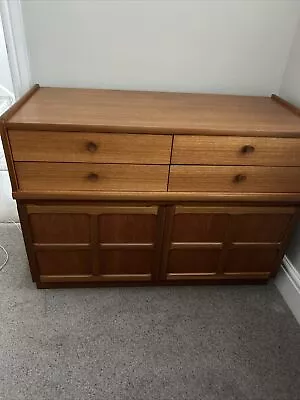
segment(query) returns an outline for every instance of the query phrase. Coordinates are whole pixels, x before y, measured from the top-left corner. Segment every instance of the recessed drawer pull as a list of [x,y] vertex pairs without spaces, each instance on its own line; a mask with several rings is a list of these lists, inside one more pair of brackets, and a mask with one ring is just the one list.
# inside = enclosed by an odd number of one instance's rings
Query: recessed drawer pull
[[236,174],[238,175],[234,176],[233,180],[235,183],[239,183],[245,181],[247,178],[247,176],[243,174]]
[[251,145],[245,145],[241,148],[241,152],[245,154],[253,153],[255,151],[255,147]]
[[87,179],[92,182],[94,182],[98,181],[99,177],[96,173],[90,173],[89,175],[88,173]]
[[91,153],[95,153],[97,151],[98,147],[98,145],[96,143],[92,142],[88,142],[86,146],[87,150]]

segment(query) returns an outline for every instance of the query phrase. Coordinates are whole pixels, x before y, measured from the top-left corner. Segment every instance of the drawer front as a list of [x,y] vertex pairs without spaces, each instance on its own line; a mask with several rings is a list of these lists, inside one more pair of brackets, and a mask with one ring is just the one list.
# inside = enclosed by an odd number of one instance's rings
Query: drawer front
[[297,139],[271,138],[245,137],[215,136],[193,136],[175,135],[172,154],[172,164],[232,165],[275,166],[300,166],[300,141]]
[[252,193],[286,193],[300,192],[300,168],[296,167],[260,167],[242,166],[244,167],[228,166],[171,166],[169,185],[169,191],[182,192],[221,192]]
[[104,191],[167,191],[168,170],[168,166],[148,165],[94,164],[70,163],[50,163],[28,162],[15,162],[19,186],[21,190],[46,191],[83,191],[87,190]]
[[8,131],[14,159],[16,161],[78,162],[101,163],[121,163],[144,164],[169,164],[170,160],[172,135],[128,134],[100,133],[69,132],[25,131]]

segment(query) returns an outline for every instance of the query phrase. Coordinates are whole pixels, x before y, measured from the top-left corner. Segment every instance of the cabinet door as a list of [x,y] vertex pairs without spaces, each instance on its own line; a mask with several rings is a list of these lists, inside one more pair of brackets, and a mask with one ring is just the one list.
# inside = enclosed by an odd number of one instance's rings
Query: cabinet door
[[202,279],[203,277],[214,276],[218,271],[221,265],[221,258],[228,222],[228,216],[223,210],[209,207],[200,207],[179,206],[175,207],[169,207],[167,215],[166,238],[162,272],[160,278],[169,280]]
[[177,206],[179,207],[169,207],[167,212],[166,235],[161,279],[173,280],[204,279],[225,279],[248,278],[266,279],[276,272],[286,246],[286,239],[295,215],[295,209],[291,207],[202,207]]
[[164,209],[154,206],[99,206],[79,204],[69,205],[30,205],[26,206],[31,239],[31,243],[34,254],[34,260],[41,282],[57,282],[116,281],[151,281],[157,278],[161,249],[163,226]]
[[99,210],[98,221],[99,261],[98,268],[98,272],[103,280],[108,280],[119,281],[154,280],[157,276],[159,262],[161,249],[161,241],[163,230],[163,209],[155,206],[118,206],[114,207],[108,206]]

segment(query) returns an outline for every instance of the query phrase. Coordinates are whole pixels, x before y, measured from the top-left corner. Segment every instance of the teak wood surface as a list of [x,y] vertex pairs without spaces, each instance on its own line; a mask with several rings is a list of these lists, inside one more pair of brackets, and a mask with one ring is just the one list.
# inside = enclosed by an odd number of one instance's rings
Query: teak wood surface
[[9,137],[13,152],[14,161],[35,161],[60,162],[112,163],[139,164],[169,164],[171,151],[172,135],[113,134],[101,133],[75,132],[63,132],[33,131],[31,132],[10,130]]
[[58,190],[83,191],[87,190],[108,191],[166,191],[168,178],[168,166],[160,165],[105,164],[71,163],[52,163],[30,162],[15,162],[20,188],[22,190]]
[[171,164],[178,164],[213,165],[241,165],[264,166],[300,166],[300,140],[295,138],[278,138],[248,137],[225,136],[221,137],[211,136],[199,136],[191,135],[187,136],[181,135],[175,135],[173,144]]
[[104,131],[111,132],[170,133],[187,134],[191,133],[247,135],[262,136],[273,136],[300,137],[300,118],[274,99],[266,97],[181,93],[143,92],[105,90],[85,89],[50,88],[35,88],[28,99],[6,116],[6,124],[8,128],[18,129],[67,130]]
[[170,170],[169,185],[169,190],[177,192],[195,192],[199,191],[206,192],[223,191],[224,193],[229,192],[259,193],[272,192],[287,193],[300,192],[300,167],[267,167],[245,166],[185,166],[181,165],[177,166],[172,165]]

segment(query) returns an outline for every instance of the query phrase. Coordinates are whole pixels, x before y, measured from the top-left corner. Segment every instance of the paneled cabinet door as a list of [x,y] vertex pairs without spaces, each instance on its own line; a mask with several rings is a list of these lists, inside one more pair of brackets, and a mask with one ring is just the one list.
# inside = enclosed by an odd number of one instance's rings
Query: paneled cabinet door
[[202,279],[222,279],[251,278],[266,279],[276,272],[285,248],[287,235],[294,219],[295,209],[290,207],[203,207],[180,206],[168,208],[166,222],[166,235],[161,279],[173,280]]
[[42,282],[77,281],[149,281],[157,279],[161,250],[161,240],[163,232],[163,221],[164,209],[154,206],[92,206],[77,204],[75,205],[27,205],[27,209],[31,240],[36,268]]

